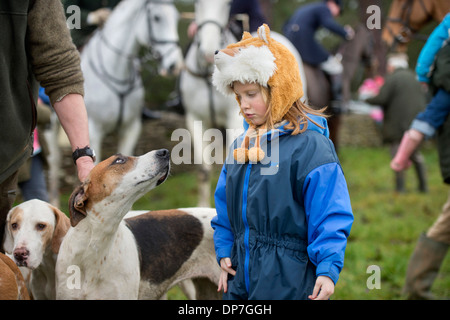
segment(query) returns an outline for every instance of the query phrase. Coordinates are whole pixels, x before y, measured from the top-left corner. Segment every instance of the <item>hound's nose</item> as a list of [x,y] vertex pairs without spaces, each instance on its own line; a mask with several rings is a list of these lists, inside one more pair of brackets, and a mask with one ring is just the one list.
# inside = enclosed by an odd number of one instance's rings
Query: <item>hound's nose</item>
[[169,157],[170,153],[167,149],[161,149],[156,152],[156,156],[162,159],[167,159]]
[[18,248],[14,250],[14,256],[17,261],[23,261],[27,259],[29,255],[29,250],[25,248],[21,247],[23,248]]
[[219,50],[217,50],[216,49],[215,54],[218,54],[219,52]]

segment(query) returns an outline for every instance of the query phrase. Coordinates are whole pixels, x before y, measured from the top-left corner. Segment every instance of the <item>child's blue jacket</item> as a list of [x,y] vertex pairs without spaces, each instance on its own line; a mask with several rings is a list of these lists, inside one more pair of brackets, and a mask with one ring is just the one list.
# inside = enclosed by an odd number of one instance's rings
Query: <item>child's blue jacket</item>
[[[217,260],[230,256],[237,275],[228,279],[228,293],[223,296],[229,299],[306,299],[312,293],[317,276],[324,275],[329,277],[336,283],[343,265],[345,249],[353,220],[353,215],[347,185],[332,142],[328,138],[328,131],[325,118],[310,116],[314,120],[326,128],[322,129],[309,122],[308,129],[303,133],[293,136],[283,128],[274,130],[279,136],[266,135],[266,158],[260,163],[236,164],[231,151],[220,175],[215,194],[215,201],[217,216],[213,218],[211,224],[215,231],[214,238]],[[234,147],[242,142],[242,136],[235,141]]]
[[434,69],[434,65],[435,59],[437,52],[449,42],[450,38],[450,12],[444,18],[442,22],[436,27],[430,35],[427,41],[421,51],[418,58],[416,66],[416,73],[419,81],[422,82],[429,83],[431,75]]

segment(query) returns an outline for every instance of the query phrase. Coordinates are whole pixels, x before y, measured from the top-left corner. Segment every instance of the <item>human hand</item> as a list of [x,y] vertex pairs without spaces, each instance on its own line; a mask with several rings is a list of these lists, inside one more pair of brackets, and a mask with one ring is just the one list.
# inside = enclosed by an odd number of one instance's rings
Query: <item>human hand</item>
[[420,82],[420,85],[424,93],[427,93],[429,89],[429,87],[428,83],[424,82]]
[[325,276],[319,276],[316,280],[315,286],[312,294],[307,297],[312,300],[328,300],[330,297],[334,292],[334,287],[335,287],[334,283],[329,277]]
[[193,39],[198,30],[198,26],[196,22],[194,21],[192,21],[189,25],[187,30],[187,34],[189,38],[189,39]]
[[112,11],[108,8],[101,8],[89,13],[87,19],[88,24],[101,26],[105,23]]
[[227,286],[228,274],[230,274],[234,276],[236,272],[232,267],[231,259],[228,257],[220,259],[220,264],[222,271],[219,279],[218,290],[216,291],[220,292],[223,288],[224,293],[228,292],[227,291]]
[[87,177],[92,169],[95,165],[93,160],[91,157],[85,156],[77,159],[76,163],[77,167],[78,175],[80,182],[84,182],[84,181]]
[[355,32],[353,28],[349,25],[345,25],[344,28],[346,32],[346,40],[352,40],[354,38],[355,34]]

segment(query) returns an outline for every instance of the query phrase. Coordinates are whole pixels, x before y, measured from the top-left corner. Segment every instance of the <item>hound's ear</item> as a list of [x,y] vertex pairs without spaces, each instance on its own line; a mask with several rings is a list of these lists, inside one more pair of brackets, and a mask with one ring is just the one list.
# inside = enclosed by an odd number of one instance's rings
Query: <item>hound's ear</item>
[[4,239],[0,239],[0,249],[2,248],[1,241],[3,241],[3,248],[6,253],[11,254],[12,254],[14,247],[14,240],[9,226],[10,222],[11,216],[15,210],[19,210],[16,208],[12,208],[7,215],[7,217],[5,225],[4,235]]
[[87,186],[86,182],[74,190],[70,197],[69,202],[70,222],[72,227],[75,227],[81,220],[85,218],[87,214],[86,209],[86,204],[88,200],[87,192]]
[[61,211],[57,208],[53,206],[49,206],[53,211],[55,215],[56,222],[55,227],[53,234],[51,247],[53,253],[57,254],[59,251],[60,246],[66,234],[70,227],[70,221],[68,217]]

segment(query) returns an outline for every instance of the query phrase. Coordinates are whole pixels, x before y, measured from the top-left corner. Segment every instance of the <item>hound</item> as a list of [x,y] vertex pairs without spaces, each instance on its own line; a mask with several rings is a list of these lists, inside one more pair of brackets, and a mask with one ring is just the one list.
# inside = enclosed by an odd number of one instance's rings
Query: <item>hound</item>
[[18,267],[9,257],[4,254],[0,252],[0,300],[29,300],[30,298],[26,286],[24,279]]
[[57,208],[46,202],[37,199],[33,199],[22,203],[9,211],[6,222],[5,231],[4,249],[12,258],[17,265],[31,269],[31,277],[29,283],[29,290],[34,299],[56,299],[55,280],[55,270],[56,260],[60,245],[66,233],[70,227],[69,218]]
[[67,233],[61,245],[56,265],[57,299],[159,299],[168,289],[182,280],[199,277],[207,279],[215,289],[221,272],[215,258],[210,221],[215,213],[215,209],[199,208],[181,209],[149,212],[124,220],[124,216],[129,212],[134,202],[152,189],[164,182],[170,170],[170,153],[165,149],[151,152],[139,157],[130,157],[119,154],[105,160],[94,167],[86,181],[72,193],[69,201],[70,221],[72,226]]

